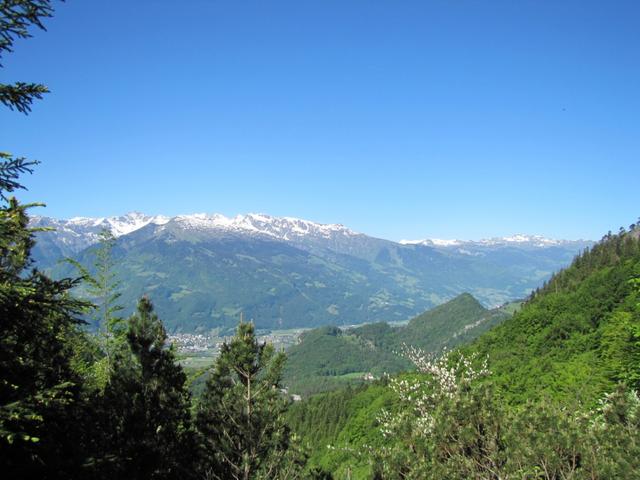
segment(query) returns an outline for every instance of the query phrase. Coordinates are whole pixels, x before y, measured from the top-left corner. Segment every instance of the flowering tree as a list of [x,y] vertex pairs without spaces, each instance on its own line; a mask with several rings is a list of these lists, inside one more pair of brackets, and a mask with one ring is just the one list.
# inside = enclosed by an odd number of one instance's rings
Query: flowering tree
[[640,402],[636,393],[622,385],[614,392],[606,396],[594,409],[572,408],[546,401],[531,402],[521,408],[509,407],[487,379],[489,372],[485,361],[456,352],[444,355],[437,359],[417,349],[406,349],[406,355],[415,365],[418,373],[390,379],[390,387],[398,397],[396,408],[383,411],[379,418],[381,432],[386,441],[385,447],[368,451],[374,457],[374,477],[388,479],[418,478],[423,479],[542,479],[546,480],[577,479],[633,478],[640,467]]
[[418,349],[410,347],[405,349],[405,355],[416,366],[417,374],[401,376],[390,380],[390,386],[400,400],[396,409],[383,411],[379,418],[381,432],[389,443],[375,454],[375,470],[377,476],[383,478],[500,478],[499,473],[506,460],[504,443],[500,423],[503,413],[491,399],[493,393],[491,387],[476,382],[489,374],[485,360],[481,361],[474,357],[467,357],[459,353],[445,353],[437,358]]

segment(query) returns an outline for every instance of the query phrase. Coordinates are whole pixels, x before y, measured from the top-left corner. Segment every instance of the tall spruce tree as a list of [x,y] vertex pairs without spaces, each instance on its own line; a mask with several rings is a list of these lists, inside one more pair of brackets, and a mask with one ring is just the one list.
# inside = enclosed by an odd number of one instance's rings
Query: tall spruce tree
[[284,353],[276,353],[272,345],[261,343],[256,338],[253,324],[241,322],[238,326],[236,334],[229,343],[224,344],[206,386],[205,391],[197,408],[196,424],[200,439],[200,473],[210,478],[247,480],[252,479],[295,478],[300,471],[294,467],[300,463],[290,449],[291,437],[283,417],[288,403],[280,389],[281,375],[285,359]]
[[114,354],[125,340],[126,327],[124,323],[124,318],[118,314],[124,308],[117,302],[121,296],[120,283],[114,270],[115,262],[112,254],[117,240],[109,229],[102,229],[98,236],[98,243],[93,248],[94,263],[91,269],[71,258],[67,258],[68,262],[76,267],[82,278],[84,289],[89,299],[94,303],[90,311],[90,321],[98,330],[99,335],[92,338],[95,347],[98,351],[97,358],[87,368],[86,378],[93,388],[104,389],[113,366]]
[[95,326],[107,337],[112,338],[124,333],[123,318],[117,313],[124,309],[117,301],[121,296],[119,289],[121,285],[114,270],[115,264],[113,256],[113,250],[116,244],[116,239],[109,229],[103,228],[98,235],[98,242],[93,248],[94,263],[92,271],[74,259],[69,258],[66,260],[78,269],[87,288],[87,294],[95,304],[95,308],[92,317]]
[[110,379],[99,402],[103,405],[98,430],[106,432],[101,451],[92,461],[97,475],[102,478],[155,479],[189,478],[193,471],[190,460],[194,447],[191,441],[190,424],[190,395],[185,383],[186,377],[180,365],[176,363],[173,347],[167,345],[167,334],[149,299],[145,297],[139,301],[137,311],[128,321],[127,340],[116,353]]

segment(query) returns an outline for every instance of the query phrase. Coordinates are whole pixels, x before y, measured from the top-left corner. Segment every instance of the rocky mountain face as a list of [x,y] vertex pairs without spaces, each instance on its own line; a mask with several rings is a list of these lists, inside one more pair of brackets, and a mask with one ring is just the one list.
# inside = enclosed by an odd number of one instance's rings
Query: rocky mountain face
[[118,240],[114,255],[123,290],[122,303],[128,308],[143,294],[150,295],[170,330],[189,331],[234,325],[241,311],[260,327],[277,328],[403,320],[465,292],[470,292],[484,304],[491,307],[525,296],[568,262],[590,242],[556,240],[522,236],[473,242],[429,240],[397,243],[357,233],[341,225],[316,223],[300,219],[253,214],[226,217],[218,214],[200,214],[169,217],[133,213],[121,217],[61,220],[35,217],[32,225],[56,230],[37,233],[38,242],[34,252],[38,265],[60,275],[72,275],[71,267],[55,264],[61,257],[72,256],[86,265],[92,264],[92,250],[101,228],[110,228]]

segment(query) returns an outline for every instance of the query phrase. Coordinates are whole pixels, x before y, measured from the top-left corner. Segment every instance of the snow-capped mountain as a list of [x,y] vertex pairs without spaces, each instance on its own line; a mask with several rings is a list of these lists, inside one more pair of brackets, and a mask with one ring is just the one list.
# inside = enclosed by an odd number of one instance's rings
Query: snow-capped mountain
[[101,229],[109,228],[118,239],[113,254],[118,276],[122,283],[122,304],[130,310],[141,295],[150,295],[170,328],[187,331],[234,325],[240,310],[262,327],[272,328],[405,319],[467,291],[490,307],[509,300],[521,298],[570,261],[588,242],[570,242],[523,235],[478,241],[442,240],[433,239],[400,243],[368,236],[337,224],[323,224],[295,218],[253,214],[228,217],[218,214],[197,214],[168,217],[131,213],[120,217],[56,219],[35,216],[31,224],[35,227],[52,227],[49,231],[37,231],[34,255],[37,265],[64,277],[78,275],[70,266],[56,264],[61,257],[71,257],[90,267],[96,259],[90,246],[98,242]]
[[[32,226],[55,228],[57,242],[72,252],[81,250],[97,242],[100,230],[109,229],[115,237],[124,236],[149,225],[171,227],[189,231],[260,236],[296,244],[321,242],[321,246],[333,246],[341,253],[345,248],[345,243],[355,239],[361,241],[366,238],[372,238],[356,232],[340,224],[323,224],[291,217],[275,217],[264,214],[252,213],[230,217],[216,213],[212,214],[200,213],[170,217],[161,215],[150,216],[135,211],[121,216],[92,218],[88,217],[76,217],[66,220],[62,220],[45,217],[33,217]],[[568,244],[572,241],[552,239],[537,235],[516,234],[512,236],[477,240],[439,239],[432,238],[419,240],[400,240],[401,245],[418,245],[439,248],[453,248],[511,246],[543,248]]]
[[230,218],[220,214],[203,214],[181,215],[171,219],[178,222],[186,229],[221,230],[263,235],[286,241],[301,237],[319,237],[330,238],[336,234],[350,236],[357,234],[340,224],[322,224],[290,217],[273,217],[268,215],[251,213],[246,215],[240,215]]
[[62,220],[45,217],[33,217],[31,226],[53,228],[56,234],[39,237],[51,243],[50,249],[57,250],[65,256],[76,253],[96,243],[99,239],[99,232],[104,229],[110,230],[115,237],[122,237],[147,227],[154,229],[157,234],[167,231],[173,231],[180,239],[192,236],[201,238],[226,236],[262,238],[290,243],[307,250],[329,248],[339,253],[361,256],[367,254],[363,246],[381,241],[355,232],[340,224],[324,224],[291,217],[275,217],[263,214],[252,213],[230,217],[215,213],[213,214],[200,213],[170,217],[164,216],[151,216],[136,212],[116,217],[102,217],[98,218],[78,217]]
[[76,248],[84,248],[98,241],[98,234],[104,229],[110,230],[115,237],[127,235],[148,225],[162,226],[171,223],[185,230],[204,231],[214,231],[258,235],[285,241],[291,241],[305,237],[312,237],[329,239],[337,235],[348,237],[358,234],[340,224],[322,224],[291,217],[274,217],[263,214],[248,214],[229,217],[219,214],[209,214],[201,213],[171,217],[159,215],[149,216],[135,211],[121,216],[92,218],[88,217],[76,217],[64,220],[38,216],[32,218],[32,227],[53,227],[61,242]]
[[47,248],[63,257],[76,253],[98,242],[100,232],[105,229],[109,230],[117,237],[131,233],[151,223],[161,225],[169,221],[169,217],[157,216],[150,216],[135,212],[121,216],[93,218],[85,217],[77,217],[66,220],[57,219],[41,216],[33,216],[30,223],[32,227],[53,229],[53,234],[38,234],[39,249]]
[[[421,245],[435,247],[456,247],[479,246],[505,246],[509,245],[518,246],[526,246],[542,248],[568,244],[574,242],[569,240],[550,239],[539,235],[533,235],[517,234],[512,236],[500,237],[495,237],[487,239],[476,240],[440,239],[402,240],[398,243],[405,245]],[[577,242],[584,242],[581,239]]]

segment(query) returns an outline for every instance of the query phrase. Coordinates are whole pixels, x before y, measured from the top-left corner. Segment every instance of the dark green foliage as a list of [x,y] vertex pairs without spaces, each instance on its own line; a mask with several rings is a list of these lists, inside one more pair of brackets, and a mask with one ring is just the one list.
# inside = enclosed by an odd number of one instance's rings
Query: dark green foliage
[[18,112],[26,113],[31,110],[31,105],[35,99],[41,99],[43,94],[50,92],[45,85],[30,83],[16,82],[14,85],[0,84],[0,102],[12,109],[15,108]]
[[510,315],[504,307],[491,310],[486,309],[471,294],[465,293],[444,304],[434,308],[412,319],[406,327],[397,329],[396,333],[392,341],[398,350],[404,344],[420,348],[429,352],[435,352],[467,342],[510,317]]
[[319,452],[325,449],[327,445],[335,439],[345,425],[351,413],[350,403],[356,395],[365,390],[365,386],[353,387],[349,386],[324,394],[311,397],[308,401],[294,403],[287,412],[287,420],[293,431],[300,435],[306,440],[308,449],[312,452]]
[[289,469],[295,471],[302,459],[296,460],[295,450],[290,449],[291,441],[289,430],[284,421],[287,402],[280,389],[280,378],[285,359],[284,354],[275,352],[272,345],[257,342],[253,324],[241,322],[233,339],[223,346],[197,408],[196,424],[201,443],[200,471],[211,478],[236,479],[278,478],[288,476]]
[[[30,38],[29,28],[33,26],[44,30],[43,19],[52,16],[53,8],[49,0],[0,0],[0,59],[4,54],[12,51],[13,43],[17,38]],[[41,99],[43,94],[49,91],[44,85],[36,84],[27,84],[23,82],[18,82],[14,85],[0,84],[0,103],[10,108],[26,114],[31,110],[31,105],[35,99]],[[6,193],[10,193],[18,189],[25,188],[18,181],[19,174],[32,173],[32,167],[38,163],[37,161],[29,161],[22,157],[15,157],[8,153],[0,151],[0,200],[7,200]]]
[[29,161],[23,157],[15,158],[8,153],[0,152],[0,200],[9,200],[4,193],[10,193],[25,187],[18,182],[18,179],[21,174],[33,172],[32,167],[39,163],[35,161]]
[[369,373],[378,378],[386,372],[397,372],[410,368],[409,364],[391,351],[378,348],[368,340],[359,338],[352,330],[344,332],[336,327],[323,327],[303,334],[299,344],[292,347],[287,351],[288,360],[284,372],[284,382],[291,392],[307,396],[316,393],[337,388],[347,383],[362,382],[364,375]]
[[122,318],[117,314],[124,308],[117,303],[121,295],[120,288],[122,283],[116,279],[115,262],[112,252],[116,242],[115,238],[109,230],[103,229],[99,234],[99,242],[92,250],[94,258],[91,270],[73,259],[66,260],[77,268],[82,277],[87,295],[96,305],[91,319],[95,327],[107,336],[116,336],[122,333]]
[[[33,26],[44,30],[43,20],[52,16],[53,12],[52,2],[48,0],[0,0],[0,59],[4,53],[12,51],[13,43],[17,38],[30,38],[29,28]],[[0,102],[6,106],[23,113],[28,113],[31,109],[31,105],[35,99],[41,99],[43,94],[48,92],[47,87],[40,84],[17,82],[12,85],[0,84]]]
[[163,479],[185,477],[193,474],[190,458],[195,447],[190,429],[190,397],[186,384],[186,376],[175,360],[173,349],[166,346],[166,333],[149,300],[144,298],[139,301],[137,313],[129,319],[125,345],[117,352],[113,361],[111,376],[103,394],[96,399],[100,405],[98,430],[106,433],[96,449],[102,453],[90,460],[100,478]]
[[117,302],[122,294],[119,290],[120,284],[114,272],[115,263],[112,255],[115,239],[109,230],[104,229],[99,234],[99,242],[93,250],[94,254],[94,262],[91,270],[72,259],[67,259],[77,270],[81,274],[82,284],[75,292],[79,296],[85,296],[93,302],[91,310],[85,317],[98,331],[94,339],[96,347],[99,351],[99,355],[88,368],[87,377],[87,383],[92,383],[91,387],[103,391],[106,384],[109,380],[116,353],[121,350],[125,341],[126,327],[124,320],[118,313],[124,308]]
[[20,206],[14,198],[0,208],[0,459],[4,473],[12,477],[29,474],[47,476],[68,473],[76,456],[71,439],[66,435],[74,429],[66,427],[67,422],[73,424],[75,405],[79,398],[78,384],[81,380],[72,368],[73,351],[67,339],[77,336],[78,314],[86,305],[70,297],[69,290],[76,285],[72,280],[53,281],[36,270],[29,271],[31,248],[33,244],[32,232],[27,228],[26,206]]
[[305,401],[293,405],[287,415],[288,420],[294,432],[300,436],[303,444],[311,454],[309,458],[309,468],[332,473],[335,478],[368,478],[372,459],[371,451],[381,448],[387,443],[380,431],[377,418],[384,408],[393,408],[395,400],[392,392],[382,380],[368,385],[362,385],[354,388],[348,387],[335,391],[317,395]]

